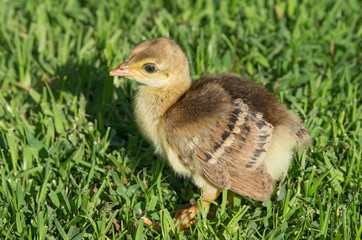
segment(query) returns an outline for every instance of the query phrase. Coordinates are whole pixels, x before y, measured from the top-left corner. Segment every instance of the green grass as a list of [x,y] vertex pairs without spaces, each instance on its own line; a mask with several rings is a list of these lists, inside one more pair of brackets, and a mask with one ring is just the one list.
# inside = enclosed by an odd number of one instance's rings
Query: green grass
[[[361,197],[362,93],[362,46],[361,5],[358,0],[218,1],[205,0],[193,1],[106,1],[62,1],[0,0],[0,239],[247,239],[360,239],[362,234]],[[185,231],[167,231],[173,226],[175,210],[187,206],[190,199],[198,199],[200,192],[189,179],[179,179],[161,159],[153,154],[153,149],[140,135],[134,122],[131,103],[137,84],[127,79],[112,79],[107,73],[124,60],[133,46],[143,39],[167,36],[181,44],[190,60],[193,79],[198,79],[202,74],[232,71],[251,78],[271,91],[285,104],[302,118],[314,141],[309,151],[296,153],[288,175],[279,195],[274,194],[270,202],[262,203],[238,195],[227,204],[228,194],[226,190],[212,207],[218,206],[215,215],[207,220],[205,212],[199,213],[197,225]],[[161,222],[162,234],[142,223],[142,214],[155,222]]]

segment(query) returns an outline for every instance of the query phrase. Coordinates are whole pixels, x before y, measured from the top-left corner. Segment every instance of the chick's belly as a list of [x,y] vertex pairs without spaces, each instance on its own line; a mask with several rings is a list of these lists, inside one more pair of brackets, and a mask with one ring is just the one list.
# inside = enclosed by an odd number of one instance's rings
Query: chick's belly
[[169,146],[167,146],[165,150],[167,158],[169,162],[169,163],[175,172],[183,176],[190,177],[191,175],[191,171],[187,168],[186,168],[178,157],[176,152]]

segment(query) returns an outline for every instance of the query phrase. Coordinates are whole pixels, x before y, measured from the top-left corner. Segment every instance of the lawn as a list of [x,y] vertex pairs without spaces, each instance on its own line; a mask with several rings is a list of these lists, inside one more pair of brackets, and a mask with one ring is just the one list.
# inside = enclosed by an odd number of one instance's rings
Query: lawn
[[[362,171],[361,167],[362,123],[362,6],[359,0],[217,1],[208,0],[164,1],[140,1],[114,0],[106,1],[0,0],[0,239],[361,239],[362,231]],[[132,111],[132,100],[138,84],[128,79],[109,77],[108,72],[124,60],[133,46],[142,40],[162,36],[170,37],[182,46],[190,61],[192,77],[196,81],[202,74],[234,72],[251,79],[273,92],[280,100],[301,117],[313,140],[312,146],[306,151],[295,153],[288,175],[278,194],[276,190],[270,201],[262,203],[245,197],[232,195],[225,190],[209,210],[216,212],[209,220],[205,211],[198,214],[196,225],[184,231],[172,230],[175,211],[188,206],[190,201],[197,201],[201,193],[189,179],[182,179],[175,175],[164,160],[153,154],[153,149],[139,134]],[[161,225],[161,233],[143,223],[143,216]]]

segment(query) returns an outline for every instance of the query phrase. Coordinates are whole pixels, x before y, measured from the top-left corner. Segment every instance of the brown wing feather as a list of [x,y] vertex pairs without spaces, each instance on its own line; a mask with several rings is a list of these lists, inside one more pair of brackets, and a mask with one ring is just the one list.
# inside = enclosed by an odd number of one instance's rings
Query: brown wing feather
[[[192,112],[200,112],[196,110],[200,105],[196,103],[191,105],[188,99],[197,99],[199,104],[203,96],[197,96],[200,91],[190,92],[170,111],[166,122],[167,130],[167,137],[171,145],[178,154],[181,161],[195,173],[202,174],[213,184],[219,188],[230,189],[239,194],[251,197],[257,200],[264,200],[268,199],[274,188],[274,183],[270,175],[265,172],[263,163],[270,141],[273,127],[268,123],[264,121],[261,114],[252,112],[249,109],[239,98],[232,102],[223,89],[214,84],[207,86],[208,105],[202,106],[208,110],[204,116],[196,115],[190,116],[185,110],[185,108],[192,108]],[[184,119],[179,119],[183,115],[189,116]],[[212,105],[213,107],[206,107]]]

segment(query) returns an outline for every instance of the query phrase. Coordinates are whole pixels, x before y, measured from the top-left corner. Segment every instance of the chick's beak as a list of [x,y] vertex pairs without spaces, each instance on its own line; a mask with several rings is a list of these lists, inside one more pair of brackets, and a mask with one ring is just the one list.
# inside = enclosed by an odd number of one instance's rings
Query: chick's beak
[[119,65],[119,66],[115,68],[109,73],[111,77],[112,76],[118,76],[131,77],[133,75],[132,72],[129,71],[128,62],[123,62],[123,63]]

